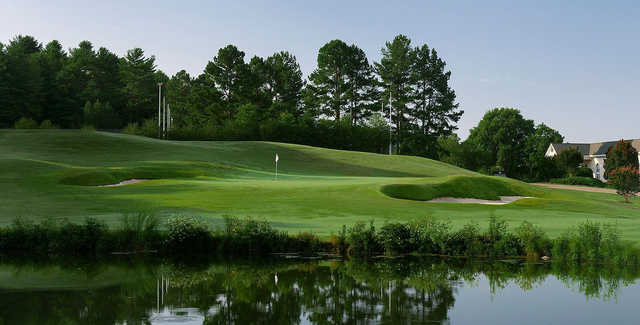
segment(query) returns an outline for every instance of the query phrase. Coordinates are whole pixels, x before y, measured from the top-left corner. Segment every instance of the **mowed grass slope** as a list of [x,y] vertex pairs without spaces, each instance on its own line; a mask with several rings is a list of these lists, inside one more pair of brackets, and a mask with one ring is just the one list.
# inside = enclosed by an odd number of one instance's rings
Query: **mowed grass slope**
[[[626,238],[635,240],[640,234],[640,202],[635,198],[632,204],[625,204],[615,195],[540,188],[514,180],[484,176],[440,162],[422,158],[343,151],[280,143],[250,142],[165,141],[129,135],[71,130],[0,130],[0,224],[8,224],[17,216],[37,219],[66,217],[75,222],[90,216],[100,217],[110,224],[117,224],[122,214],[141,210],[154,211],[164,217],[174,214],[202,215],[216,225],[224,215],[249,216],[269,220],[277,227],[292,232],[311,231],[321,235],[327,235],[355,222],[373,220],[380,225],[388,221],[406,221],[427,216],[449,219],[455,228],[473,220],[484,226],[490,215],[501,217],[514,225],[526,220],[540,225],[553,235],[586,219],[619,224]],[[536,197],[501,206],[425,202],[432,198],[446,196],[494,199],[501,195],[519,195]],[[119,187],[99,187],[94,185],[110,184],[132,178],[153,179],[146,182]],[[280,156],[278,181],[274,179],[274,153]]]

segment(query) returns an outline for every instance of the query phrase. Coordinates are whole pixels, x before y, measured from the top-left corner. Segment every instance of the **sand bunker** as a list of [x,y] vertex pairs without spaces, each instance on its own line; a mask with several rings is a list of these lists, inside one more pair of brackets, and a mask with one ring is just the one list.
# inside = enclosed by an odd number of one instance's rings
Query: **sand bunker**
[[100,187],[114,187],[121,186],[138,183],[146,181],[148,181],[148,179],[130,179],[122,181],[121,182],[116,184],[100,185]]
[[468,198],[441,197],[426,202],[435,202],[456,203],[468,203],[475,204],[498,205],[504,205],[521,199],[532,198],[534,197],[518,196],[500,196],[500,200],[488,200]]

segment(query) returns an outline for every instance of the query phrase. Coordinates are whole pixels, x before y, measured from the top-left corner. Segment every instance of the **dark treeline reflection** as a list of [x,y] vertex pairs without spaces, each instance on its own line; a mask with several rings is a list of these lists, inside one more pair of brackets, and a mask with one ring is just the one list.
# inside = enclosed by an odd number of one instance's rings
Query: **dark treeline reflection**
[[639,269],[587,265],[540,264],[420,258],[405,258],[369,262],[347,261],[305,261],[271,260],[258,262],[216,261],[195,265],[155,260],[121,260],[106,262],[45,262],[41,263],[5,262],[0,265],[0,324],[160,324],[179,320],[193,324],[287,324],[291,323],[342,324],[375,322],[391,324],[406,323],[448,323],[448,312],[455,306],[457,289],[486,278],[492,290],[487,295],[499,293],[505,286],[514,284],[525,291],[543,283],[547,277],[555,277],[590,298],[608,299],[615,298],[618,289],[632,283],[640,274]]

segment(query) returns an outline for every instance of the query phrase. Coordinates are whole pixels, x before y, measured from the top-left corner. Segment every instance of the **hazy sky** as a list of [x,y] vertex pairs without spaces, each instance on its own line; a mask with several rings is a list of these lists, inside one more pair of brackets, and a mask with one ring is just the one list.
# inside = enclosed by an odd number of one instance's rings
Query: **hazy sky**
[[340,39],[363,48],[371,61],[379,60],[381,47],[399,33],[408,35],[416,46],[425,43],[437,50],[452,72],[452,86],[465,113],[459,124],[459,135],[465,139],[471,127],[475,126],[486,110],[498,106],[517,107],[528,118],[543,122],[560,131],[570,142],[640,138],[640,64],[640,4],[636,1],[468,1],[252,1],[74,1],[58,0],[54,1],[2,0],[0,4],[0,41],[5,42],[18,34],[30,34],[45,43],[56,38],[68,49],[83,40],[90,40],[97,47],[104,46],[122,56],[129,48],[142,47],[148,55],[156,55],[158,67],[170,75],[183,69],[197,76],[220,47],[233,43],[247,54],[247,59],[254,55],[265,56],[284,49],[295,54],[306,76],[315,68],[318,49],[329,40]]

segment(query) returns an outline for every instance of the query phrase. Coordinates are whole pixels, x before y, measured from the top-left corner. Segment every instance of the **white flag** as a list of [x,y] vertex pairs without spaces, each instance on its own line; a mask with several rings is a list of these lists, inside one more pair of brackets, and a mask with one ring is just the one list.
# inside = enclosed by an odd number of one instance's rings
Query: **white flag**
[[276,152],[275,159],[276,164],[277,163],[279,159],[279,157],[277,153]]

